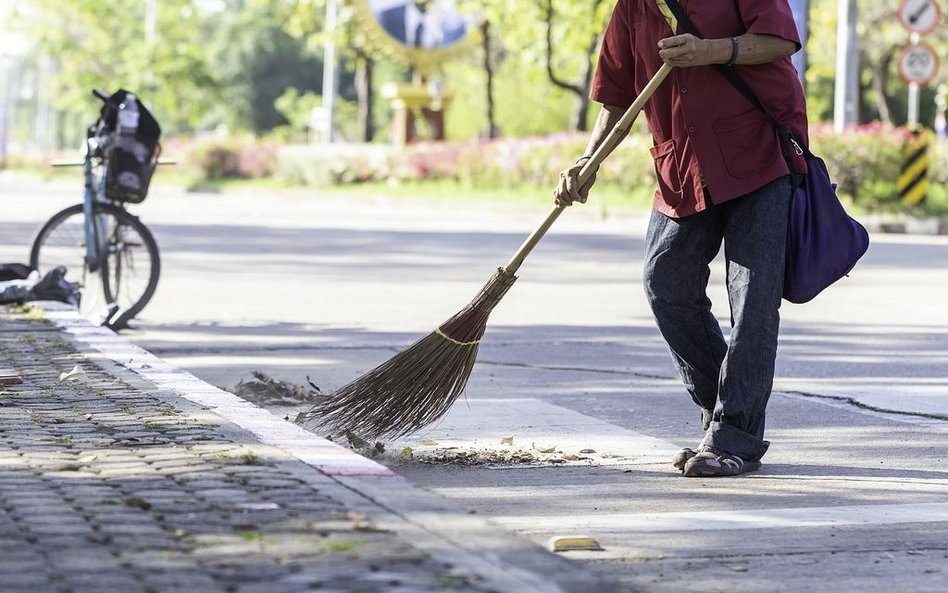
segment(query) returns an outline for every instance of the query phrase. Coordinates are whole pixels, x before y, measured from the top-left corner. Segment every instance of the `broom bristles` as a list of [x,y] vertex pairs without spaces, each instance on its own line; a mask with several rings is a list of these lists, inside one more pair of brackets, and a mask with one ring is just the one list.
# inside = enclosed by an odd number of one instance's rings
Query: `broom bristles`
[[500,267],[471,303],[435,330],[374,369],[332,393],[310,410],[299,415],[296,422],[314,422],[317,428],[327,429],[336,434],[349,431],[364,439],[397,438],[411,433],[441,418],[463,392],[475,363],[481,338],[484,333],[490,312],[512,285],[517,278]]

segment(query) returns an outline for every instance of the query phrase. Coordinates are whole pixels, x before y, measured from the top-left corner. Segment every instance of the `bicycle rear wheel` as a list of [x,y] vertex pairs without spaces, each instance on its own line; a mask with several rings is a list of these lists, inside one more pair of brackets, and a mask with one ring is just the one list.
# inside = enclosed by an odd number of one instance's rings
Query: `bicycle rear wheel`
[[160,272],[160,259],[156,243],[151,233],[138,218],[116,205],[98,203],[93,206],[94,215],[99,222],[98,228],[106,239],[98,241],[103,250],[93,270],[87,265],[83,205],[78,204],[65,209],[51,217],[40,230],[32,244],[30,264],[42,274],[59,265],[67,266],[66,279],[79,284],[81,297],[80,312],[84,317],[116,329],[125,327],[128,321],[140,312],[154,295]]

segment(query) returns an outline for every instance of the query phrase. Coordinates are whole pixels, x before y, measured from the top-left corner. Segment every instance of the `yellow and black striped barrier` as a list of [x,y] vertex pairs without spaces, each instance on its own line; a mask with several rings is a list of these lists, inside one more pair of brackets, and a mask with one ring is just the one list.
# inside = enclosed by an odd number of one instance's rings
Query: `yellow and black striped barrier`
[[908,205],[917,205],[926,199],[929,189],[929,156],[930,134],[923,132],[914,131],[903,148],[901,170],[898,182],[898,186],[901,203]]

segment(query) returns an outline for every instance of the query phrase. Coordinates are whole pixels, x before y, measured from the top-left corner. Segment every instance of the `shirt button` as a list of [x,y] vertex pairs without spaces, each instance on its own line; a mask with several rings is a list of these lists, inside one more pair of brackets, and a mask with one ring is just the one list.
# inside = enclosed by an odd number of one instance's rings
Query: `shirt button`
[[683,94],[687,94],[688,90],[687,88],[681,88],[680,91]]
[[689,127],[688,129],[688,133],[693,133],[695,132],[695,128],[693,127]]

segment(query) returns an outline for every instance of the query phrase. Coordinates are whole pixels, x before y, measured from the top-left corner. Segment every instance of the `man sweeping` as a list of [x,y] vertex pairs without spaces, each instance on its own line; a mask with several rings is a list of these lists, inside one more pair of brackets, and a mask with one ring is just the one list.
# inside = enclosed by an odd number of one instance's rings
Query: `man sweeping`
[[[770,443],[764,440],[766,408],[773,384],[791,190],[790,171],[774,124],[717,70],[717,63],[737,70],[764,105],[801,140],[807,140],[804,92],[789,57],[801,46],[788,0],[737,0],[733,2],[679,1],[701,37],[676,32],[677,21],[664,0],[619,0],[605,33],[590,97],[603,105],[584,156],[562,173],[553,197],[559,206],[585,201],[595,178],[581,188],[577,176],[584,163],[609,133],[627,106],[663,63],[676,67],[644,108],[653,139],[652,155],[659,183],[646,237],[644,282],[648,301],[689,394],[700,409],[705,435],[696,449],[684,448],[671,462],[687,477],[735,476],[759,468]],[[725,339],[707,297],[709,266],[723,244],[731,324],[729,340]],[[797,173],[805,173],[805,162],[791,162]]]

